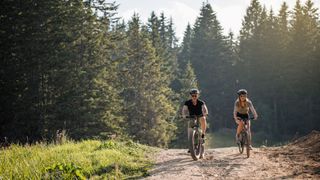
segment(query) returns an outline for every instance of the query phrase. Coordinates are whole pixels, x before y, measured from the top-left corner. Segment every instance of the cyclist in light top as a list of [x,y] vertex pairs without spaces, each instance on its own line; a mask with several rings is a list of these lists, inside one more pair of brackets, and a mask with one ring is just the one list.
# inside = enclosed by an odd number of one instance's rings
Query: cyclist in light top
[[185,102],[185,103],[182,109],[182,115],[185,119],[186,116],[196,116],[200,117],[200,123],[202,131],[202,137],[204,140],[204,138],[206,131],[206,115],[208,115],[208,110],[205,104],[205,102],[199,99],[199,93],[200,93],[198,89],[191,89],[190,91],[191,99]]
[[251,142],[251,133],[250,126],[249,111],[251,110],[255,121],[258,117],[258,115],[251,101],[247,98],[248,93],[245,89],[241,89],[237,92],[238,96],[238,97],[236,101],[235,100],[233,116],[235,121],[238,125],[236,135],[236,142],[239,143],[238,138],[239,140],[239,135],[244,126],[244,121],[247,121],[248,125],[249,135],[249,144],[251,149],[252,149]]

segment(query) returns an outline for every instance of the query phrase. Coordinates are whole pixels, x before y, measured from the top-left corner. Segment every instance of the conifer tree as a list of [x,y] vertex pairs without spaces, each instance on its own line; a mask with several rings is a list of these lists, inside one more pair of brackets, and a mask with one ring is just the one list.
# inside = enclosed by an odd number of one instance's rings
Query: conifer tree
[[[198,88],[198,84],[196,76],[190,62],[188,62],[185,69],[182,71],[182,75],[179,79],[181,86],[180,92],[179,95],[180,102],[179,103],[180,105],[178,114],[181,114],[181,110],[183,105],[184,105],[184,101],[188,100],[190,97],[189,93],[190,89],[194,88]],[[172,143],[174,147],[185,148],[187,147],[187,123],[185,119],[177,118],[176,121],[176,128],[177,126],[176,132],[176,136]]]
[[188,23],[186,30],[185,30],[183,39],[181,47],[181,51],[178,56],[179,68],[184,70],[187,64],[190,60],[191,56],[191,49],[190,44],[191,46],[192,30],[190,24]]
[[[192,39],[190,44],[191,52],[190,60],[197,76],[204,100],[207,99],[214,99],[214,102],[212,101],[207,102],[209,112],[215,112],[222,108],[226,108],[227,106],[224,102],[220,101],[222,96],[228,95],[225,88],[233,84],[231,79],[231,81],[227,81],[229,75],[228,68],[232,63],[231,56],[231,49],[228,48],[227,39],[222,33],[222,28],[210,4],[204,4],[200,11],[200,16],[196,20],[193,29]],[[219,125],[228,122],[221,119],[225,114],[218,117],[216,116],[211,118]],[[226,105],[226,107],[218,107],[213,104],[222,104],[222,106]]]
[[171,121],[171,119],[174,115],[175,111],[174,107],[171,102],[169,96],[171,91],[164,80],[166,75],[161,71],[162,61],[156,56],[156,52],[148,38],[148,36],[142,33],[140,27],[140,22],[139,17],[135,14],[129,24],[128,37],[128,50],[127,54],[128,58],[127,66],[128,72],[126,76],[126,81],[125,100],[129,134],[135,139],[147,144],[161,146],[167,146],[173,135],[174,125]]

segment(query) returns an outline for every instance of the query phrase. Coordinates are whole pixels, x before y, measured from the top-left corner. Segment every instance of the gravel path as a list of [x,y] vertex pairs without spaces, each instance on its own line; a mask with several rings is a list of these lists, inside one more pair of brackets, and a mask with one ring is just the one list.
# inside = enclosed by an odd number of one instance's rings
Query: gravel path
[[231,147],[229,148],[222,148],[206,150],[205,159],[197,161],[192,160],[191,156],[188,154],[186,149],[175,149],[163,150],[158,153],[155,158],[156,164],[154,168],[150,172],[150,176],[144,179],[151,180],[162,180],[171,179],[175,180],[204,179],[290,179],[294,178],[305,179],[316,179],[320,177],[319,174],[313,174],[307,173],[298,174],[291,168],[293,161],[282,159],[277,159],[273,157],[274,148],[254,148],[249,159],[245,154],[239,154],[237,147]]

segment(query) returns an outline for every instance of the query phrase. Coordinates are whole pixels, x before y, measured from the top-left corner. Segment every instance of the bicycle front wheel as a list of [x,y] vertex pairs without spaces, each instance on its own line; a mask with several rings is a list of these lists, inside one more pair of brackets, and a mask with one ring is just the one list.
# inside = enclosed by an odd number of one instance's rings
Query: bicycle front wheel
[[242,141],[238,144],[239,151],[241,155],[242,154],[244,150],[244,145]]
[[194,130],[190,133],[189,142],[189,147],[190,153],[192,157],[194,160],[198,160],[199,159],[202,152],[203,152],[202,148],[203,146],[201,142],[201,137],[200,133],[196,130]]
[[244,139],[243,141],[244,138],[242,134],[240,134],[239,137],[239,142],[237,142],[238,144],[237,143],[239,150],[240,154],[242,154],[244,150]]
[[246,148],[247,158],[251,157],[250,156],[250,145],[249,140],[249,136],[247,133],[246,138]]

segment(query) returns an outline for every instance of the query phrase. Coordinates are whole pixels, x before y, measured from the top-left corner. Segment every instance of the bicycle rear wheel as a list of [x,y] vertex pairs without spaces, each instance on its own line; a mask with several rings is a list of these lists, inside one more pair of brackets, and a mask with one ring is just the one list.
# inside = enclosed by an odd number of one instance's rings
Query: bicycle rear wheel
[[190,153],[192,157],[194,160],[198,160],[199,159],[202,152],[202,148],[203,146],[200,139],[201,137],[200,133],[198,131],[194,130],[190,133],[189,142],[189,147]]

